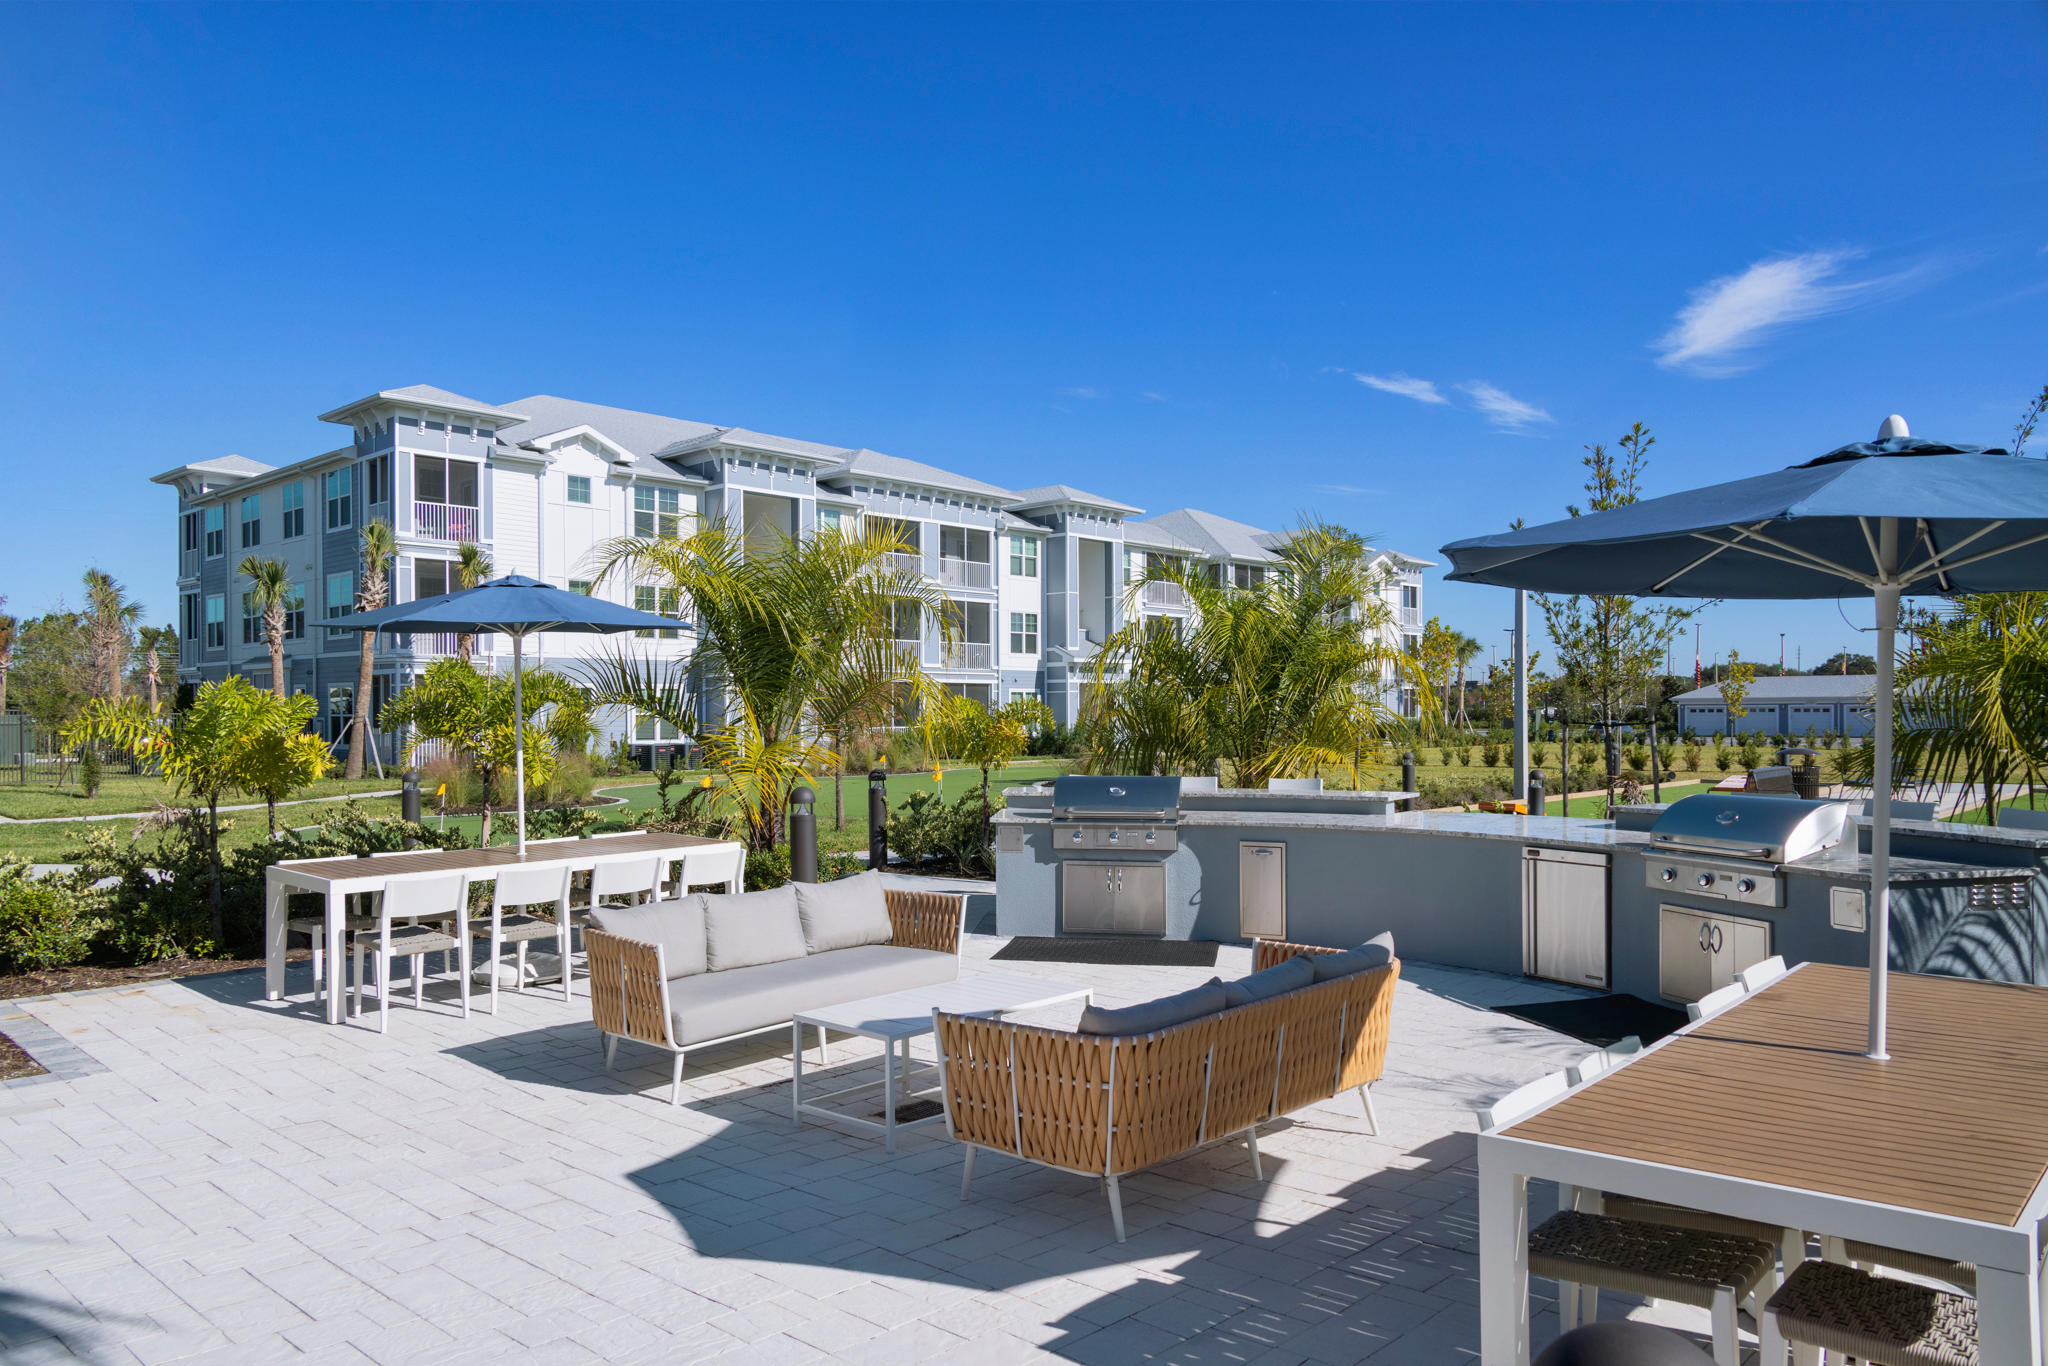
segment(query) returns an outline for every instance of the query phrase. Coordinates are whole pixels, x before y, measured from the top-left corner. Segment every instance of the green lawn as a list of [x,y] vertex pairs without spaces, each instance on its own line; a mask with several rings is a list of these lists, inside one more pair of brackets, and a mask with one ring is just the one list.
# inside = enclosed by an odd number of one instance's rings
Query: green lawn
[[[2019,809],[2048,809],[2048,793],[2042,793],[2037,800],[2022,796],[2006,800],[2000,804],[2000,810]],[[1981,825],[1988,823],[1986,807],[1979,806],[1949,819],[1956,823]]]
[[[0,825],[0,855],[22,856],[32,862],[63,862],[83,831],[103,828],[123,840],[130,838],[136,823],[124,820],[70,821],[45,824]],[[268,835],[265,814],[261,809],[223,815],[224,843],[227,847],[238,847],[258,841]],[[308,825],[325,810],[319,807],[280,808],[280,827]],[[372,816],[395,816],[399,814],[398,798],[369,798],[361,803]]]
[[[171,784],[156,776],[132,776],[110,765],[104,774],[99,792],[89,799],[76,789],[74,766],[72,786],[61,788],[35,785],[17,786],[7,781],[11,771],[0,768],[0,817],[19,819],[79,816],[151,811],[160,804],[175,804],[178,798]],[[356,780],[324,779],[301,792],[300,798],[319,798],[366,791],[395,790],[400,782],[394,770],[389,777]]]

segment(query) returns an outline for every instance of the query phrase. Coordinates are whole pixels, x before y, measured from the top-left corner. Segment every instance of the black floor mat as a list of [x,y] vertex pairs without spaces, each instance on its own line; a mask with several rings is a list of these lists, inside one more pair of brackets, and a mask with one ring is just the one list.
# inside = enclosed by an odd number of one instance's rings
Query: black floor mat
[[1016,937],[992,955],[995,960],[1051,962],[1100,965],[1212,967],[1215,963],[1219,945],[1213,941],[1183,941],[1143,938]]
[[1611,994],[1605,996],[1496,1007],[1496,1011],[1560,1032],[1595,1046],[1606,1047],[1632,1034],[1647,1044],[1676,1031],[1687,1023],[1687,1013],[1631,995]]

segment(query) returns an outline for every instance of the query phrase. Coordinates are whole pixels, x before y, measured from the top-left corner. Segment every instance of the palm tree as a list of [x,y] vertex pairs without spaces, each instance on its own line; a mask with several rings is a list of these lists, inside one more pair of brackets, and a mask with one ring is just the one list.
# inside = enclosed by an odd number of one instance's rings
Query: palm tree
[[[838,733],[856,720],[897,710],[929,711],[943,694],[904,642],[934,620],[949,634],[944,598],[935,584],[895,564],[904,544],[891,532],[873,527],[858,537],[818,536],[751,545],[723,522],[712,522],[680,537],[619,538],[594,548],[597,576],[674,589],[700,638],[691,660],[637,658],[627,646],[594,663],[589,674],[596,703],[630,708],[700,740],[712,764],[725,770],[729,798],[739,805],[755,849],[771,847],[780,837],[783,811],[767,802],[833,757],[806,737]],[[780,773],[768,782],[762,765]]]
[[[378,518],[363,527],[360,549],[362,567],[355,607],[356,612],[373,612],[385,606],[389,596],[389,568],[397,553],[395,534],[388,521]],[[344,776],[356,780],[363,776],[363,756],[367,752],[375,759],[375,742],[370,722],[376,631],[362,631],[360,635],[358,667],[350,747]],[[382,776],[381,760],[377,760],[377,771]]]
[[[463,542],[459,544],[455,573],[457,581],[462,589],[474,588],[492,577],[493,567],[489,551],[474,543]],[[458,637],[457,656],[465,665],[471,662],[476,644],[476,635],[464,632]]]
[[143,673],[149,711],[154,716],[160,709],[159,694],[162,657],[165,647],[176,639],[173,627],[160,627],[142,627],[138,633],[138,647],[143,654]]
[[1171,581],[1183,588],[1195,610],[1191,621],[1174,628],[1133,616],[1099,652],[1084,716],[1091,768],[1127,771],[1198,772],[1227,759],[1240,786],[1260,786],[1277,777],[1354,762],[1364,749],[1401,727],[1383,698],[1386,673],[1405,678],[1413,671],[1405,655],[1385,643],[1383,581],[1371,568],[1361,538],[1341,528],[1310,521],[1295,531],[1279,549],[1280,563],[1255,586],[1238,589],[1177,564],[1154,564],[1140,582]]
[[121,697],[123,677],[133,645],[132,633],[141,607],[126,600],[125,588],[103,571],[92,567],[82,576],[86,591],[89,646],[101,688],[100,695],[118,703]]
[[[1466,705],[1466,690],[1467,669],[1483,648],[1478,640],[1461,631],[1452,630],[1451,635],[1451,644],[1457,669],[1456,685],[1455,725],[1461,730],[1469,727]],[[1452,710],[1447,703],[1446,716],[1450,715]]]
[[293,586],[283,562],[251,555],[243,558],[236,571],[250,582],[247,597],[261,609],[264,639],[269,653],[272,675],[272,692],[280,699],[290,696],[284,661],[284,641],[289,605],[293,595]]
[[[13,654],[19,631],[19,625],[16,618],[10,614],[0,613],[0,715],[5,713],[8,678],[13,662]],[[5,598],[0,596],[0,603],[4,603]]]

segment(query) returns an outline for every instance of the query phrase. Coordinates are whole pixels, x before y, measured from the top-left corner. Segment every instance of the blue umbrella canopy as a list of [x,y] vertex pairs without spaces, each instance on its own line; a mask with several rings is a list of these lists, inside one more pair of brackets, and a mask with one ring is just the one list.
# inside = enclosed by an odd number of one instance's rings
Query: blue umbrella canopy
[[478,633],[497,632],[517,636],[541,631],[595,633],[611,633],[644,629],[688,629],[686,623],[563,589],[519,575],[505,575],[470,588],[325,622],[335,629]]
[[1886,1058],[1894,641],[1901,596],[2048,589],[2048,462],[2016,457],[2004,449],[1914,439],[1895,415],[1872,442],[1852,444],[1783,470],[1520,530],[1458,541],[1441,548],[1452,564],[1449,580],[1555,593],[1762,599],[1870,596],[1876,600],[1877,670],[1874,691],[1869,1057]]

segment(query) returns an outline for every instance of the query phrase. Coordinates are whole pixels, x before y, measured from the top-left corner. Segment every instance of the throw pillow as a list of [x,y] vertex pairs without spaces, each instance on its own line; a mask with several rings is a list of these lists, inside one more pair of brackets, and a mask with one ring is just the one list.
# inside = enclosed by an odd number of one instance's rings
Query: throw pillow
[[1316,982],[1321,982],[1384,966],[1391,962],[1395,956],[1392,932],[1384,932],[1356,947],[1339,954],[1314,956],[1311,961]]
[[888,944],[893,938],[893,929],[879,872],[870,871],[831,882],[793,884],[803,933],[810,954],[873,944]]
[[750,893],[703,896],[708,966],[712,972],[806,957],[806,948],[794,886],[786,886]]
[[1221,984],[1227,999],[1227,1008],[1234,1008],[1270,998],[1311,985],[1317,979],[1310,956],[1298,956],[1244,978]]
[[642,905],[597,907],[590,912],[590,923],[601,931],[641,942],[656,944],[662,949],[664,970],[671,979],[707,971],[704,897],[700,894]]
[[1084,1010],[1077,1029],[1081,1034],[1125,1036],[1151,1033],[1220,1011],[1225,1007],[1226,997],[1220,979],[1212,977],[1209,982],[1188,991],[1127,1007],[1111,1009],[1090,1005]]

